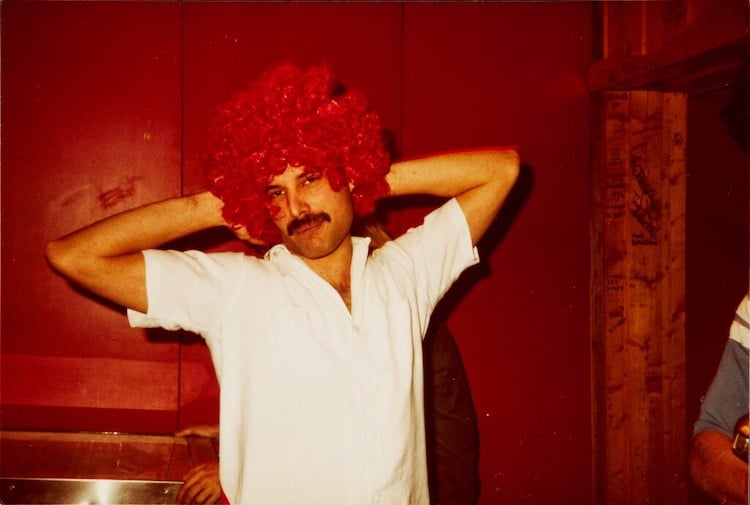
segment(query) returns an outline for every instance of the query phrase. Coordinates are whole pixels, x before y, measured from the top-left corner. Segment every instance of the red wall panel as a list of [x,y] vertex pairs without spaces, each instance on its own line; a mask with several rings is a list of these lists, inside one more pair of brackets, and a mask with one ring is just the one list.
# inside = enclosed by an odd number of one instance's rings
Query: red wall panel
[[[179,22],[177,5],[120,3],[47,3],[5,2],[3,6],[2,57],[2,385],[2,426],[42,429],[99,429],[111,431],[168,431],[174,429],[177,403],[177,345],[149,341],[147,333],[129,329],[120,309],[93,301],[53,274],[43,259],[44,242],[108,215],[142,203],[180,193]],[[64,415],[45,415],[52,410]]]
[[591,501],[590,346],[588,326],[589,108],[586,74],[591,54],[590,4],[577,2],[544,3],[412,4],[405,5],[404,42],[403,150],[405,155],[479,145],[518,144],[524,169],[515,191],[489,236],[479,247],[486,265],[469,272],[449,297],[456,299],[448,322],[457,339],[468,374],[480,424],[481,504],[514,503],[551,503],[582,504]]

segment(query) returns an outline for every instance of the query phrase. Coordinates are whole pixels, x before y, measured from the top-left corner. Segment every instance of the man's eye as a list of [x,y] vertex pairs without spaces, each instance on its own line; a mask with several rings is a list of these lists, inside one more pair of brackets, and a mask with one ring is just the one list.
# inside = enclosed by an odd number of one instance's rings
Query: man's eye
[[277,190],[271,190],[267,192],[268,197],[271,199],[275,199],[283,195],[283,190],[279,189],[275,189]]
[[320,178],[318,175],[314,174],[309,174],[304,177],[303,184],[308,184],[312,183],[316,181]]

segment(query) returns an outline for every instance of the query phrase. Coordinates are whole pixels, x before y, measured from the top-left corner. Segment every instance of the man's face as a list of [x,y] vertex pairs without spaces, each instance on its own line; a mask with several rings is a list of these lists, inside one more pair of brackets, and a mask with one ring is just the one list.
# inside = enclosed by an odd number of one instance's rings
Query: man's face
[[353,220],[353,207],[349,187],[344,187],[339,191],[333,191],[324,175],[303,168],[288,166],[285,172],[273,178],[264,190],[272,208],[272,218],[281,233],[283,242],[292,253],[310,259],[316,259],[324,257],[336,250],[349,235]]

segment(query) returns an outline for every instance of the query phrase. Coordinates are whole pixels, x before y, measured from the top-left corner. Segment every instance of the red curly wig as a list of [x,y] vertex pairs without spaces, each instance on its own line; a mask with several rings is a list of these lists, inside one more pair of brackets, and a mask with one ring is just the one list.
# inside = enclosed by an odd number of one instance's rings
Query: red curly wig
[[334,190],[339,191],[345,184],[352,183],[355,216],[362,217],[372,213],[378,199],[388,194],[389,190],[385,177],[390,167],[390,160],[379,116],[370,110],[363,96],[355,92],[346,92],[337,87],[328,68],[324,66],[317,66],[304,71],[289,63],[285,63],[264,73],[244,91],[239,93],[218,109],[210,130],[207,169],[209,190],[223,201],[223,216],[230,225],[245,226],[251,237],[272,245],[281,242],[281,235],[271,219],[273,211],[263,191],[274,176],[283,173],[288,166],[304,166],[326,177]]

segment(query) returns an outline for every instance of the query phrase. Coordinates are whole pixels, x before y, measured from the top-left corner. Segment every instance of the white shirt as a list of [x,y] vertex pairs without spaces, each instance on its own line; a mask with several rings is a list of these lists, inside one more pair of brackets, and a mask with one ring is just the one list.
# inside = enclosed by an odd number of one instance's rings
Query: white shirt
[[221,478],[223,490],[232,504],[349,505],[369,504],[408,505],[429,504],[425,452],[423,384],[421,341],[435,305],[463,270],[479,261],[463,214],[456,200],[451,200],[425,218],[425,223],[368,256],[368,239],[353,238],[354,249],[351,270],[351,315],[337,291],[281,245],[273,247],[263,260],[236,253],[205,254],[200,252],[145,251],[149,315],[128,311],[132,326],[160,326],[170,329],[181,328],[201,334],[208,343],[220,385]]

